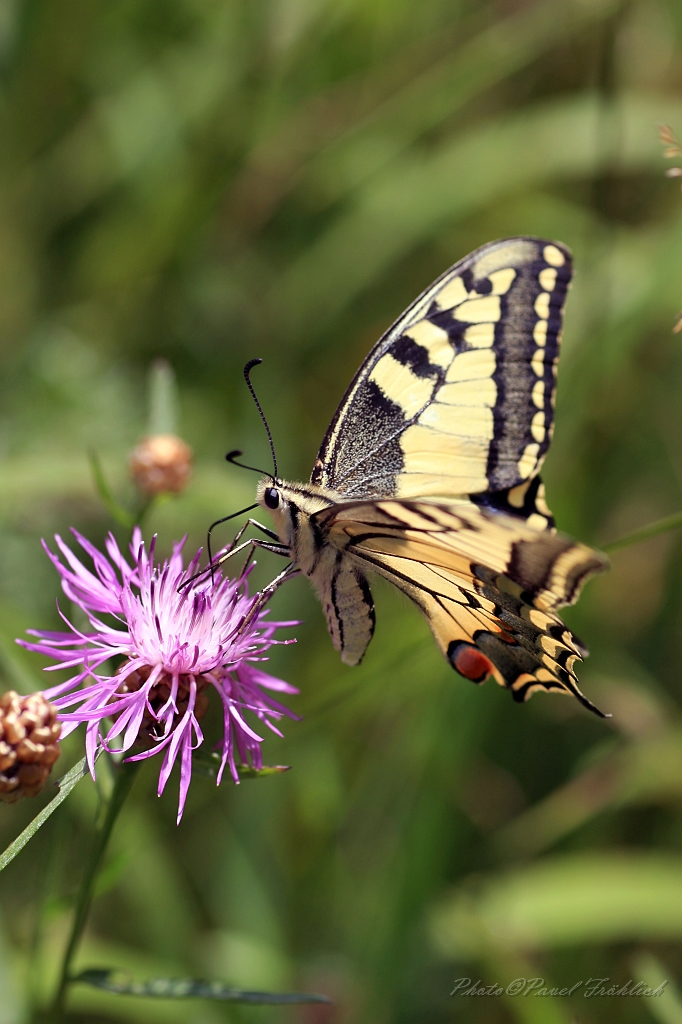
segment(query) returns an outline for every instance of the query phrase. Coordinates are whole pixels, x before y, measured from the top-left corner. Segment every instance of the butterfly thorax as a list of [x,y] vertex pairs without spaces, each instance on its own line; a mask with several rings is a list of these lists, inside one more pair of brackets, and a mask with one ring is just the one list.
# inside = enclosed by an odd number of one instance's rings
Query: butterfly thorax
[[[329,489],[308,483],[276,481],[274,485],[271,478],[265,477],[258,483],[257,496],[258,503],[270,513],[274,520],[275,528],[281,542],[289,548],[291,558],[306,575],[311,576],[319,564],[320,554],[323,540],[315,523],[311,518],[315,513],[328,508],[343,498]],[[279,500],[275,508],[266,501],[266,492],[274,490],[278,492]]]

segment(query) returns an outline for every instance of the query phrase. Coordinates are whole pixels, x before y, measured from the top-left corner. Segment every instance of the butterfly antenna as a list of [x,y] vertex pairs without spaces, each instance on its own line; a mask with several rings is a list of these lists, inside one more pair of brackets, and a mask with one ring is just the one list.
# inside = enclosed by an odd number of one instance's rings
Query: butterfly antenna
[[[244,376],[252,397],[265,427],[269,442],[273,461],[274,474],[237,461],[238,457],[242,455],[241,450],[233,450],[227,453],[225,457],[227,461],[234,465],[266,475],[272,475],[273,483],[278,479],[278,469],[273,439],[267,420],[250,379],[250,373],[254,366],[262,362],[262,358],[254,358],[248,362],[244,368]],[[206,545],[209,562],[208,567],[184,582],[178,590],[181,591],[195,581],[210,572],[212,582],[214,582],[214,567],[211,542],[212,531],[218,525],[258,507],[258,502],[248,507],[216,521],[208,528]]]
[[243,454],[241,450],[233,450],[228,452],[225,457],[226,461],[241,468],[253,471],[266,476],[271,475],[269,471],[265,471],[257,467],[254,467],[236,460]]
[[273,462],[274,470],[273,481],[278,480],[278,470],[274,444],[272,436],[267,420],[250,379],[250,373],[253,367],[263,362],[261,358],[254,358],[247,363],[244,368],[244,376],[248,387],[264,424],[267,434],[270,446]]

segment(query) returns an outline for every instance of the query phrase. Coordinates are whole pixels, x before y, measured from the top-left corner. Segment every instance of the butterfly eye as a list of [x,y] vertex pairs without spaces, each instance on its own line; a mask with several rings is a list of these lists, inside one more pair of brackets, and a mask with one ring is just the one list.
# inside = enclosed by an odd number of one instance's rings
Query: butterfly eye
[[265,505],[270,509],[274,510],[279,506],[280,497],[278,489],[274,487],[265,488],[264,497]]

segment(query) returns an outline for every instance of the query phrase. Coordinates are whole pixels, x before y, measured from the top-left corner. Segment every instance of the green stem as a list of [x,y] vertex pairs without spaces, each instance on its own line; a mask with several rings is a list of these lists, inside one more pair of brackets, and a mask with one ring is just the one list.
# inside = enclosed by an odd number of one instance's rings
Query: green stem
[[139,762],[123,762],[118,769],[115,783],[103,820],[97,829],[89,861],[86,867],[78,896],[70,937],[64,956],[58,989],[53,1003],[51,1017],[55,1024],[59,1024],[64,1019],[65,1003],[71,978],[70,973],[72,963],[82,937],[93,897],[97,875],[111,834],[118,815],[130,791],[139,766]]
[[612,552],[676,528],[682,526],[682,511],[666,517],[665,517],[607,544],[601,546],[605,552]]
[[[154,495],[150,496],[141,496],[138,504],[133,514],[133,518],[134,524],[138,526],[143,530],[144,524],[144,520],[156,502],[157,496]],[[130,540],[132,540],[132,531],[131,529]]]

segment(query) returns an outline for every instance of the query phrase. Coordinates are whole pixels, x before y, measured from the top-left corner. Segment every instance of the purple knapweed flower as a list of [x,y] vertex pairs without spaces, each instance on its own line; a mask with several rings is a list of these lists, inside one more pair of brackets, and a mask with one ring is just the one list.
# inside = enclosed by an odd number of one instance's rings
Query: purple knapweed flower
[[[42,544],[59,573],[64,594],[87,616],[92,631],[82,631],[61,613],[69,632],[27,631],[40,642],[17,641],[25,647],[55,659],[46,671],[68,669],[76,674],[43,693],[59,710],[59,720],[63,723],[62,738],[86,721],[86,752],[92,775],[98,746],[127,752],[139,739],[149,747],[128,759],[137,761],[164,752],[157,792],[162,793],[177,758],[180,762],[179,823],[191,780],[192,753],[204,740],[199,722],[207,710],[209,686],[217,691],[223,706],[224,730],[218,784],[227,764],[234,781],[238,783],[237,761],[262,768],[261,737],[245,720],[248,711],[279,736],[275,723],[283,716],[298,717],[263,691],[298,692],[293,686],[264,672],[260,665],[272,644],[294,642],[274,640],[276,628],[295,624],[267,621],[260,595],[248,596],[246,576],[236,579],[223,578],[219,571],[178,592],[178,587],[197,571],[200,551],[184,570],[181,551],[184,541],[175,545],[170,559],[154,567],[154,540],[147,555],[140,530],[136,528],[131,545],[132,565],[125,559],[112,535],[106,540],[106,556],[73,529],[74,536],[93,562],[94,572],[87,569],[58,535],[55,539],[64,561]],[[110,658],[118,659],[112,675],[100,671]],[[107,730],[105,719],[113,720]]]

